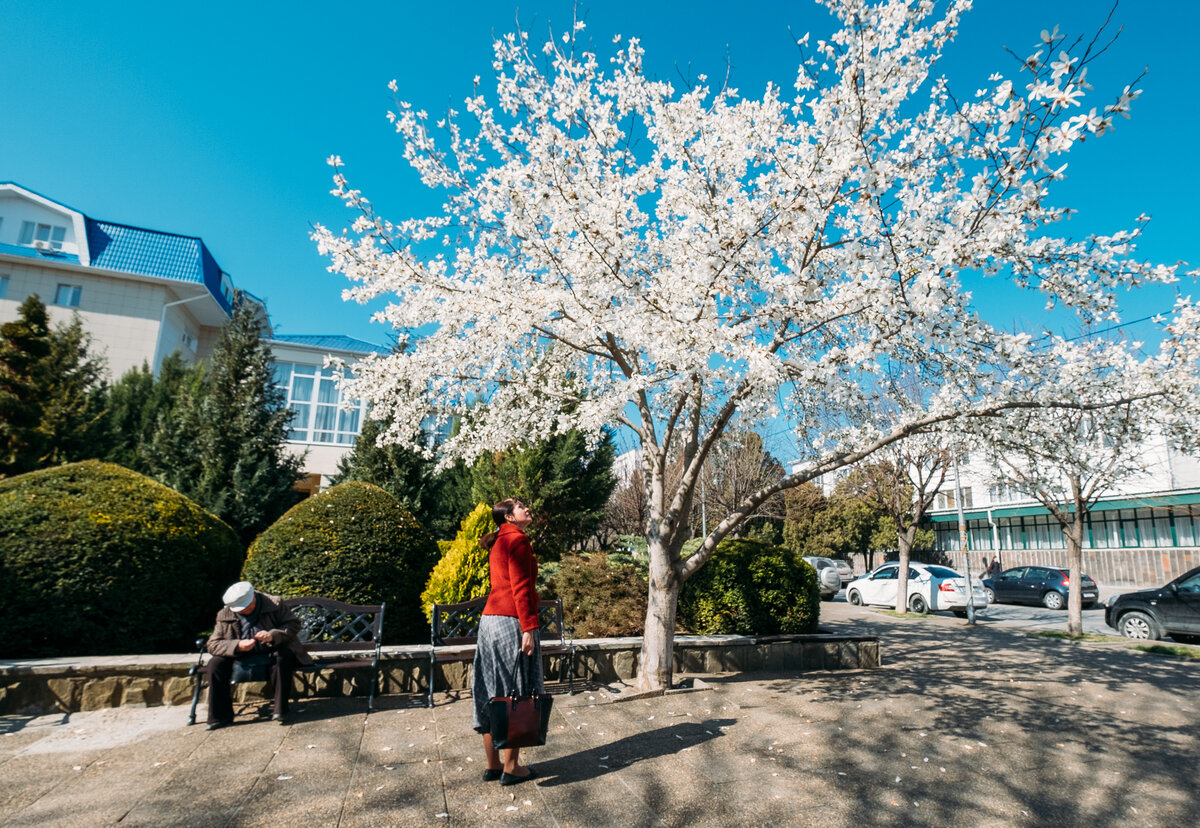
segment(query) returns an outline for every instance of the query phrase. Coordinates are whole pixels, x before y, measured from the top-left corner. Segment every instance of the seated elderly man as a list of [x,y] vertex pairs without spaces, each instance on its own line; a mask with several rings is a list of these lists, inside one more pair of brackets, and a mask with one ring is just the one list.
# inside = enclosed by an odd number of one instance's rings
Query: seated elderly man
[[207,643],[207,650],[212,657],[207,667],[209,690],[207,725],[210,731],[232,724],[234,718],[230,683],[236,666],[247,667],[253,664],[265,665],[270,656],[274,654],[272,673],[275,694],[273,720],[285,724],[288,711],[288,697],[297,664],[311,664],[312,660],[296,639],[302,624],[291,610],[281,605],[279,598],[255,590],[250,582],[243,581],[230,586],[223,596],[224,608],[217,614],[214,631]]

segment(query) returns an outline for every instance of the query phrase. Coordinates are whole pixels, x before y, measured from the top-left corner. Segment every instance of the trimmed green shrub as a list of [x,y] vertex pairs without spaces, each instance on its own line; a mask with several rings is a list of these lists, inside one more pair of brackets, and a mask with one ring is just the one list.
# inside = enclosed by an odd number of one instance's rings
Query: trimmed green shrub
[[427,640],[429,628],[420,616],[418,598],[425,575],[436,557],[436,546],[419,522],[391,495],[374,485],[360,482],[348,482],[333,487],[294,506],[256,538],[250,548],[242,575],[260,590],[283,597],[322,596],[349,603],[366,604],[386,603],[383,641],[387,644],[414,643]]
[[556,573],[548,580],[546,597],[556,596],[562,599],[566,624],[574,627],[574,636],[581,637],[635,636],[643,633],[647,607],[648,584],[636,566],[620,562],[618,554],[593,553],[564,554]]
[[683,586],[680,593],[678,620],[681,627],[697,634],[766,634],[815,632],[819,616],[819,589],[815,570],[792,552],[756,540],[723,540],[711,557]]
[[196,633],[211,629],[223,590],[236,579],[243,560],[243,549],[231,528],[182,495],[142,475],[109,463],[87,461],[0,479],[0,657],[119,654],[193,650]]
[[481,502],[462,522],[456,537],[449,545],[433,569],[420,599],[426,623],[431,620],[433,604],[457,603],[488,595],[490,587],[490,576],[488,562],[488,551],[480,546],[479,539],[496,528],[490,507]]

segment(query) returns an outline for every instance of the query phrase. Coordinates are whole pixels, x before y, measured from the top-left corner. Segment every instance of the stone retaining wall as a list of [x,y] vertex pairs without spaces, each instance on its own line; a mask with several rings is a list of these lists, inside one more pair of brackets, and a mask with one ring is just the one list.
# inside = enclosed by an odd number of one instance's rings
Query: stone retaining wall
[[[128,705],[153,706],[191,704],[193,681],[187,674],[196,657],[164,655],[74,659],[52,659],[0,662],[0,714],[38,714],[92,710]],[[822,635],[749,637],[737,636],[677,636],[675,646],[675,672],[682,674],[702,674],[768,671],[796,671],[873,668],[880,665],[880,644],[876,637]],[[574,673],[577,685],[631,680],[635,678],[641,638],[586,639],[575,642]],[[380,667],[382,694],[426,694],[430,667],[428,646],[386,647]],[[302,697],[365,695],[369,687],[369,670],[348,669],[296,675]],[[462,660],[437,663],[434,683],[438,692],[469,690],[471,648],[438,648],[461,651]],[[264,697],[264,683],[238,685],[235,701],[253,701]],[[550,682],[562,675],[564,657],[546,656],[545,675]]]

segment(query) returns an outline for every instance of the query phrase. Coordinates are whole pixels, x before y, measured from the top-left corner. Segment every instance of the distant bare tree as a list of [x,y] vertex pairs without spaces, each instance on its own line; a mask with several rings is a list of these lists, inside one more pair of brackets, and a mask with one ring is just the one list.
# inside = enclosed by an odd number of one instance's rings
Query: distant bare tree
[[911,553],[920,523],[946,479],[946,473],[952,461],[952,455],[935,436],[919,435],[893,444],[877,454],[881,459],[854,469],[842,482],[846,491],[860,498],[869,505],[884,512],[894,522],[899,558],[899,568],[895,609],[898,614],[907,612],[907,582]]
[[[701,478],[700,498],[693,511],[693,523],[701,530],[701,509],[712,508],[715,514],[726,515],[752,495],[787,474],[782,464],[764,448],[764,441],[759,434],[749,431],[729,433],[719,441]],[[729,537],[742,537],[746,531],[754,528],[753,518],[781,524],[785,517],[784,492],[776,492],[760,504],[752,513],[749,519],[730,532]]]

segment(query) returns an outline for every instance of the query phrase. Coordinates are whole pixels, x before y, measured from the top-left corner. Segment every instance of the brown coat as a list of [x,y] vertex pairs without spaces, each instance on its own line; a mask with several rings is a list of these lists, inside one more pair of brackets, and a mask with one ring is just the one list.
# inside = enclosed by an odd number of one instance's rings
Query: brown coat
[[[276,648],[285,646],[293,652],[301,665],[313,664],[312,658],[304,650],[297,637],[301,627],[301,622],[290,609],[282,606],[278,597],[255,591],[256,599],[261,602],[260,619],[271,635],[271,643]],[[215,628],[206,645],[207,651],[213,656],[236,657],[240,655],[237,646],[242,637],[238,615],[224,606],[216,616]]]

